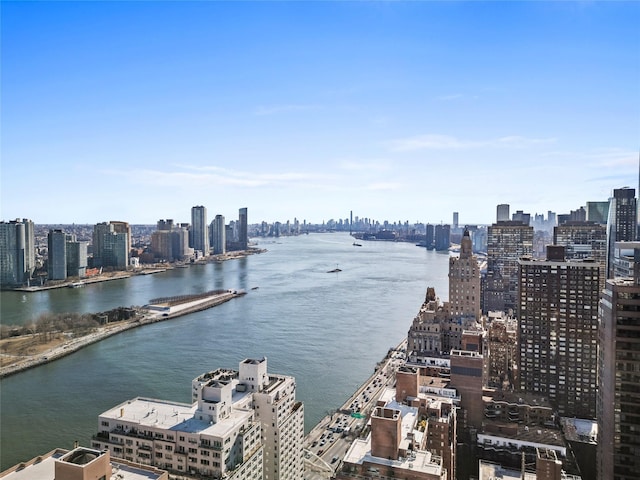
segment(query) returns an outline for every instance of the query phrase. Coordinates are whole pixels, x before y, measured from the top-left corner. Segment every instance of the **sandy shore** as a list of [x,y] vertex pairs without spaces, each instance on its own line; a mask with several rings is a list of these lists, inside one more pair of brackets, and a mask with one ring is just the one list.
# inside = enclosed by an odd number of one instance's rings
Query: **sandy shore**
[[171,306],[169,312],[160,312],[140,309],[143,313],[135,319],[126,321],[109,324],[99,327],[93,332],[87,335],[67,340],[50,349],[41,352],[35,355],[22,356],[18,361],[4,367],[0,368],[0,378],[15,374],[42,364],[50,362],[63,357],[89,345],[126,330],[161,321],[170,320],[191,313],[211,308],[226,302],[236,297],[244,295],[244,292],[228,292],[210,296],[179,305]]

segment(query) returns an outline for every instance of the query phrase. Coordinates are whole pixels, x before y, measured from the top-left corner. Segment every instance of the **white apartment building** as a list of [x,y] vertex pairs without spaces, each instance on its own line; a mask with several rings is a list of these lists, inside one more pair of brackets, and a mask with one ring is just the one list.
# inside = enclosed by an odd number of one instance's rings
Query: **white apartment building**
[[192,404],[140,398],[127,401],[100,415],[98,433],[93,439],[92,448],[108,450],[112,456],[162,468],[172,472],[236,480],[270,479],[303,479],[303,447],[304,425],[302,404],[295,402],[295,378],[286,376],[267,374],[267,359],[258,360],[246,359],[241,362],[239,371],[220,369],[203,374],[192,381]]

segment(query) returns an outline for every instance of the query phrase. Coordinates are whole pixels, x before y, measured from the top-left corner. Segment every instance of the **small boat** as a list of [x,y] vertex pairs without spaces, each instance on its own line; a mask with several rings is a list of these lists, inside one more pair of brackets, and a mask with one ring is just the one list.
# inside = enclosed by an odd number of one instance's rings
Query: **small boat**
[[326,273],[334,273],[341,272],[342,270],[338,268],[336,268],[331,270],[330,270]]
[[256,290],[260,287],[258,286],[254,286],[256,287],[252,287],[251,290]]
[[353,242],[353,246],[362,247],[362,244],[355,242]]
[[82,282],[74,282],[68,285],[67,284],[68,288],[79,288],[84,286],[84,283]]

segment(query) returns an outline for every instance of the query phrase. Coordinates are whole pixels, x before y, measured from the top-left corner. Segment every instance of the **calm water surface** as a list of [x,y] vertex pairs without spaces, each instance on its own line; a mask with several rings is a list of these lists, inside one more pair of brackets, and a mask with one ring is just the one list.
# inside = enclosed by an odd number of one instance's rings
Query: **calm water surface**
[[[119,334],[52,363],[2,380],[0,387],[0,470],[58,447],[71,448],[75,439],[88,446],[100,413],[124,401],[139,396],[190,402],[190,381],[199,374],[220,367],[238,368],[238,362],[247,357],[268,357],[268,371],[296,376],[297,398],[305,403],[305,425],[308,432],[328,410],[338,408],[369,375],[388,349],[403,340],[423,300],[427,286],[434,286],[443,300],[447,295],[448,256],[405,243],[367,242],[356,248],[347,233],[305,235],[259,244],[269,252],[241,259],[92,285],[78,289],[62,289],[29,294],[1,292],[2,324],[23,324],[44,311],[101,312],[117,306],[142,305],[157,297],[194,293],[220,288],[243,288],[250,293],[212,309]],[[341,273],[326,273],[338,265]]]

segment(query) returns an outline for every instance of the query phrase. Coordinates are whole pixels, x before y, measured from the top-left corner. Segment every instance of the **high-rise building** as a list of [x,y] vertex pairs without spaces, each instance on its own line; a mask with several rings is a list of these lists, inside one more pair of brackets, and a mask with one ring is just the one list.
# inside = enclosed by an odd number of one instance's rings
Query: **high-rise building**
[[207,256],[209,253],[209,241],[206,206],[194,206],[191,210],[191,216],[190,245],[194,250],[202,252],[202,255]]
[[453,229],[458,229],[459,221],[459,212],[453,212]]
[[108,267],[118,269],[126,269],[129,264],[129,259],[131,240],[131,230],[129,224],[125,222],[103,222],[95,225],[93,235],[93,267]]
[[607,278],[614,278],[613,261],[615,242],[626,241],[632,241],[635,239],[637,227],[637,207],[635,195],[635,189],[626,187],[618,189],[614,189],[614,193],[610,201],[609,214],[607,226],[607,238],[608,248],[606,266]]
[[441,251],[447,250],[450,246],[450,226],[441,224],[435,226],[435,237],[434,242],[436,250]]
[[434,244],[434,225],[430,224],[426,224],[426,229],[425,246],[428,248],[432,248]]
[[125,233],[121,233],[111,232],[103,236],[103,249],[101,253],[102,265],[104,267],[112,267],[116,269],[125,269],[129,264],[129,252],[128,248],[129,244],[129,236]]
[[606,225],[608,219],[609,203],[608,201],[586,201],[586,217],[587,221],[593,222]]
[[449,268],[449,300],[451,315],[456,319],[471,319],[476,320],[480,318],[480,299],[481,295],[480,286],[480,273],[477,259],[472,252],[472,242],[470,237],[469,230],[465,230],[462,237],[459,257],[450,257]]
[[505,221],[509,221],[511,219],[510,216],[510,205],[508,204],[500,204],[498,205],[497,206],[497,222]]
[[173,245],[173,232],[165,229],[158,229],[151,234],[151,250],[155,259],[167,261],[171,261],[174,260]]
[[606,279],[605,270],[607,247],[607,239],[606,228],[604,225],[593,222],[569,222],[554,227],[553,245],[565,246],[565,256],[567,260],[578,260],[591,259],[597,262],[600,267],[600,284],[599,289],[602,290]]
[[512,221],[516,221],[521,222],[526,225],[530,225],[531,214],[527,213],[526,213],[521,210],[517,210],[512,216]]
[[212,236],[212,249],[214,254],[222,254],[226,253],[226,231],[225,216],[218,214],[214,219],[211,224]]
[[27,219],[15,219],[17,220],[6,222],[0,222],[0,284],[4,286],[15,286],[27,283],[31,277],[35,269],[35,250],[34,225],[32,221]]
[[95,225],[92,238],[92,246],[93,256],[92,265],[95,269],[103,266],[102,253],[104,249],[104,238],[106,234],[113,233],[114,229],[112,225],[108,222],[102,222]]
[[240,362],[238,376],[239,382],[245,384],[248,392],[252,393],[252,403],[256,420],[260,422],[264,441],[264,478],[297,480],[303,478],[304,470],[303,446],[304,436],[304,411],[302,402],[297,402],[295,396],[296,386],[295,379],[290,376],[267,374],[267,358],[257,359],[246,359]]
[[128,260],[131,250],[132,237],[131,228],[128,222],[121,221],[112,221],[108,222],[113,226],[113,231],[117,233],[125,234],[127,235],[126,240],[126,245],[127,265],[129,264]]
[[598,431],[597,464],[598,480],[625,480],[638,479],[640,474],[640,401],[638,388],[640,384],[640,272],[640,245],[635,245],[633,257],[634,277],[620,277],[607,280],[599,308],[599,333],[600,355],[598,367],[598,375],[599,383],[597,409]]
[[239,370],[219,369],[200,375],[192,381],[192,404],[141,398],[129,400],[101,414],[99,418],[99,430],[92,443],[93,448],[110,451],[111,456],[156,466],[177,474],[195,475],[236,480],[271,479],[299,480],[303,478],[304,408],[295,398],[295,381],[293,377],[267,373],[267,359],[244,359],[239,365]]
[[533,227],[517,221],[505,221],[488,226],[487,262],[487,274],[483,288],[483,295],[485,299],[483,311],[516,309],[517,305],[518,271],[518,259],[523,256],[531,256],[533,251],[533,237],[534,231]]
[[74,237],[73,239],[67,239],[66,246],[67,268],[67,277],[83,277],[86,275],[86,271],[88,264],[87,252],[88,242],[84,241],[76,241]]
[[63,280],[67,278],[67,247],[66,249],[67,235],[60,229],[51,229],[48,234],[48,258],[47,263],[49,280]]
[[193,253],[189,246],[189,225],[185,223],[173,228],[172,235],[172,252],[175,260],[184,260]]
[[238,234],[240,246],[240,250],[247,250],[248,246],[248,221],[247,208],[239,208],[239,219]]
[[163,220],[165,219],[161,219],[157,221],[157,230],[163,231],[166,230],[170,231],[172,230],[174,226],[173,219],[169,219]]
[[518,342],[519,348],[518,370],[520,391],[545,396],[561,415],[592,419],[596,418],[596,396],[598,387],[597,370],[598,340],[599,265],[592,261],[566,261],[563,246],[548,246],[546,260],[540,261],[522,258],[519,262]]

